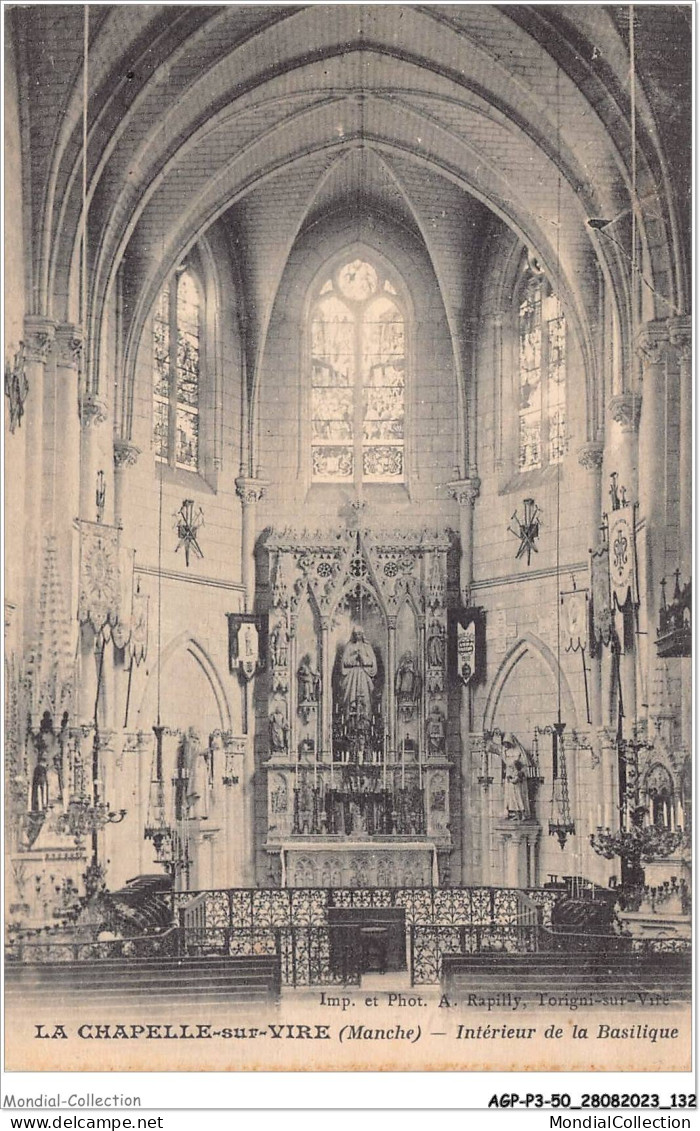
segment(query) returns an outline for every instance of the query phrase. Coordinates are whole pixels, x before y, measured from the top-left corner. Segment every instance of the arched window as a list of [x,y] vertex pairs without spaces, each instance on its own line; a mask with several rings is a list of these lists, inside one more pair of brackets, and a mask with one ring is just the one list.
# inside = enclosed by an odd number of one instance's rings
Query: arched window
[[318,483],[399,483],[405,481],[405,420],[406,330],[404,310],[397,288],[381,269],[361,258],[347,260],[322,280],[310,309],[311,461],[311,481]]
[[180,268],[165,285],[157,301],[153,329],[153,437],[156,459],[172,466],[197,472],[199,465],[199,415],[202,313],[199,289],[190,271]]
[[566,325],[560,302],[542,273],[529,273],[521,290],[518,314],[519,364],[518,445],[518,470],[524,473],[562,462],[566,447]]

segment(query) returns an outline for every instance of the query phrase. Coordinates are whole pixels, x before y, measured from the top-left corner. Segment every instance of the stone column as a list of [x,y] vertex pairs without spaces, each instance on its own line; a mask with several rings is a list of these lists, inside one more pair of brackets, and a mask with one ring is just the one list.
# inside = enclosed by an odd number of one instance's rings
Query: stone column
[[519,822],[512,820],[499,822],[495,827],[502,847],[504,870],[503,882],[506,886],[516,888],[526,888],[537,884],[537,879],[533,873],[536,871],[536,848],[540,833],[539,826],[531,822]]
[[692,566],[692,434],[693,412],[692,359],[692,325],[690,315],[669,320],[669,333],[671,345],[676,349],[679,365],[679,525],[680,548],[679,566],[683,583],[690,578]]
[[[602,509],[602,469],[604,444],[598,441],[589,441],[580,448],[578,454],[578,463],[589,472],[588,483],[590,494],[588,510],[588,545],[590,550],[596,549],[599,544]],[[602,722],[601,681],[601,658],[599,652],[593,658],[586,649],[585,659],[590,668],[589,688],[591,723],[594,727],[599,727]]]
[[73,324],[63,324],[56,327],[55,410],[58,445],[54,502],[55,518],[57,530],[60,520],[72,522],[79,515],[80,458],[79,366],[82,348],[81,330]]
[[[469,686],[463,686],[461,692],[460,715],[460,734],[462,754],[460,771],[461,775],[460,795],[461,799],[462,835],[461,858],[463,883],[473,882],[473,869],[469,847],[472,834],[478,835],[477,824],[484,818],[472,797],[472,773],[469,735],[472,729],[472,692]],[[461,553],[460,558],[460,594],[466,605],[470,603],[470,594],[473,578],[473,524],[475,503],[479,494],[480,480],[476,477],[455,480],[447,485],[448,494],[459,503],[459,526]]]
[[396,703],[394,686],[396,669],[396,635],[397,619],[396,615],[388,615],[387,620],[388,637],[387,646],[387,703],[388,725],[388,752],[391,756],[392,763],[396,760],[397,741],[396,728]]
[[493,389],[494,401],[493,406],[494,448],[494,470],[501,471],[504,464],[504,451],[505,447],[503,432],[504,425],[503,416],[503,352],[504,348],[503,337],[503,330],[504,322],[507,316],[503,311],[497,311],[490,316],[488,323],[492,331],[493,349]]
[[236,492],[240,499],[242,508],[241,559],[242,580],[246,595],[246,612],[253,608],[255,589],[255,571],[254,552],[256,529],[256,513],[257,505],[264,495],[269,483],[259,478],[244,476],[240,476],[235,480]]
[[140,451],[138,447],[126,440],[115,438],[113,451],[114,471],[114,522],[117,527],[122,528],[125,492],[128,478],[127,469],[136,465]]
[[[256,516],[257,506],[269,484],[259,478],[240,476],[235,480],[236,492],[241,501],[242,513],[241,538],[241,561],[242,581],[245,592],[245,611],[250,611],[254,607],[255,593],[255,562],[254,555],[256,531]],[[243,791],[245,816],[244,825],[248,833],[245,859],[246,883],[252,886],[254,882],[255,854],[255,774],[253,681],[247,681],[244,688],[247,740],[245,764],[241,780],[241,787]],[[290,692],[292,687],[295,669],[290,666]],[[288,720],[291,736],[293,720],[291,714]],[[290,639],[290,663],[293,655],[293,644]]]
[[[52,528],[56,535],[57,554],[65,597],[66,607],[75,615],[72,605],[72,593],[76,591],[79,553],[79,536],[75,522],[79,515],[80,505],[80,477],[81,437],[79,403],[80,360],[82,348],[81,330],[73,324],[57,325],[55,338],[54,413],[56,450],[54,454],[52,502]],[[75,635],[70,643],[75,649]]]
[[[320,617],[321,647],[321,742],[320,758],[325,762],[327,757],[332,762],[332,661],[330,639],[330,618],[324,615]],[[295,674],[291,673],[290,680],[294,678]]]
[[225,869],[225,881],[227,887],[239,887],[251,884],[254,871],[254,860],[255,846],[247,837],[247,826],[245,808],[244,780],[249,744],[248,736],[234,736],[228,732],[223,735],[225,762],[223,777],[224,838],[226,858]]
[[26,645],[31,646],[35,630],[41,572],[43,511],[42,506],[44,436],[44,395],[46,362],[54,341],[55,324],[46,318],[29,316],[24,321],[25,372],[28,388],[24,418],[26,433],[26,460],[24,472],[24,553],[27,572],[25,620]]
[[80,517],[92,522],[96,520],[96,502],[95,497],[97,474],[101,467],[101,445],[100,426],[107,421],[109,413],[106,401],[94,392],[84,394],[81,406],[81,463],[80,486]]
[[[685,584],[692,576],[693,494],[692,432],[693,424],[692,347],[692,322],[689,315],[668,321],[671,344],[676,348],[679,364],[679,549],[678,566],[681,572],[681,584]],[[681,743],[689,748],[691,741],[692,713],[692,665],[690,659],[680,660],[681,678]]]
[[[461,847],[462,873],[462,883],[467,886],[478,884],[488,886],[491,881],[491,787],[493,783],[492,766],[486,774],[487,760],[484,733],[471,733],[464,742],[469,745],[469,759],[465,762],[463,772],[463,796],[471,802],[470,809],[463,812],[463,834]],[[467,817],[470,823],[467,829]]]
[[[614,396],[610,399],[608,407],[611,420],[619,429],[616,443],[610,445],[608,457],[608,472],[617,472],[619,487],[625,487],[627,498],[636,501],[640,498],[638,469],[639,459],[637,436],[642,408],[642,397],[638,391],[628,391]],[[625,652],[620,658],[620,675],[626,724],[629,729],[637,717],[638,683],[640,701],[645,701],[644,684],[642,673],[641,643],[646,637],[636,636],[634,650]],[[609,654],[602,663],[604,692],[609,697],[612,664]],[[604,722],[615,726],[617,719],[608,716],[608,712],[603,709]],[[602,502],[602,509],[608,514],[612,508],[607,496]],[[616,619],[620,630],[622,619],[620,614]]]
[[648,712],[657,666],[657,656],[654,644],[661,596],[660,582],[666,571],[665,551],[667,514],[667,469],[665,465],[665,455],[668,445],[666,429],[668,418],[666,399],[666,369],[669,340],[668,328],[666,322],[647,322],[639,331],[637,346],[643,367],[644,398],[639,430],[639,517],[645,521],[646,573],[645,590],[640,596],[643,617],[642,630],[646,630],[642,675]]

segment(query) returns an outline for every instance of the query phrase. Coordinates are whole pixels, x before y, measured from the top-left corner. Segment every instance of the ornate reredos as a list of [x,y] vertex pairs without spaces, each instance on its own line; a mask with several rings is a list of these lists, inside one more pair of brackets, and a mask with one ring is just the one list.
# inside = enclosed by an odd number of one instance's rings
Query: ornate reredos
[[409,601],[418,617],[430,609],[444,607],[446,600],[447,577],[446,558],[452,544],[451,532],[431,533],[427,531],[388,531],[357,528],[338,531],[306,530],[301,531],[285,528],[280,531],[270,531],[262,544],[270,555],[271,603],[273,607],[288,609],[293,615],[304,596],[308,593],[320,616],[331,616],[346,593],[358,584],[374,591],[385,617],[396,616],[405,601]]

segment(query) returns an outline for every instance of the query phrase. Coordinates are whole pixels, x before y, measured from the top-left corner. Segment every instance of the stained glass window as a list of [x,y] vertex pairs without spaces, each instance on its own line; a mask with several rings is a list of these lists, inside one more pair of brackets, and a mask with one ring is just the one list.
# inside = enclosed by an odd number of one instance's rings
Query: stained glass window
[[197,471],[199,463],[199,394],[201,351],[201,302],[197,286],[191,274],[186,270],[180,272],[163,288],[156,307],[153,330],[153,433],[156,458],[177,467]]
[[310,332],[311,378],[311,456],[312,480],[319,482],[400,482],[404,480],[405,402],[406,348],[405,343],[405,321],[396,287],[374,266],[361,258],[346,262],[321,284],[311,313]]
[[518,467],[521,472],[539,469],[547,465],[561,462],[566,450],[566,325],[560,303],[542,274],[527,279],[519,307],[519,388],[518,420],[519,424]]

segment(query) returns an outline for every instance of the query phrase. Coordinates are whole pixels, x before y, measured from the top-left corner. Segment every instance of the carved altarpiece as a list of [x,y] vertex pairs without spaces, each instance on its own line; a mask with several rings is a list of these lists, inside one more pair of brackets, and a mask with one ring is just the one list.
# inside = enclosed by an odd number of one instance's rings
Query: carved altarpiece
[[416,853],[416,884],[431,883],[433,857],[450,851],[450,760],[447,749],[447,558],[451,543],[447,535],[350,529],[342,532],[273,532],[266,540],[270,577],[267,788],[268,802],[267,852],[281,855],[284,875],[294,884],[299,860],[320,860],[313,882],[336,875],[351,883],[347,867],[349,850],[355,863],[369,853],[365,867],[354,868],[358,875],[383,875],[386,869],[374,867],[378,844],[402,850],[400,868],[411,873],[405,857]]

